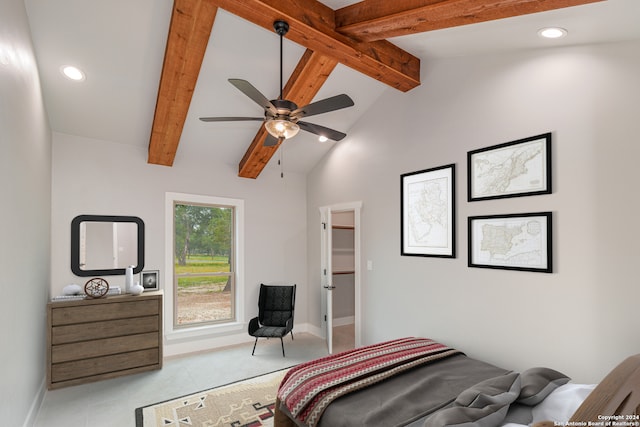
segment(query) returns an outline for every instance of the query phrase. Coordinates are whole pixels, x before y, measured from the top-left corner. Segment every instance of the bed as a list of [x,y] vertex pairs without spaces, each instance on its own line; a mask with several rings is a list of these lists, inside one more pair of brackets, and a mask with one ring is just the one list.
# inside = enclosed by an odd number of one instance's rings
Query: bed
[[522,372],[514,372],[468,357],[462,352],[429,339],[409,337],[376,344],[314,360],[294,367],[286,375],[279,387],[276,403],[274,427],[302,427],[403,426],[416,427],[473,426],[536,427],[559,426],[640,426],[640,354],[627,358],[604,378],[598,385],[573,384],[566,375],[549,368],[535,367]]

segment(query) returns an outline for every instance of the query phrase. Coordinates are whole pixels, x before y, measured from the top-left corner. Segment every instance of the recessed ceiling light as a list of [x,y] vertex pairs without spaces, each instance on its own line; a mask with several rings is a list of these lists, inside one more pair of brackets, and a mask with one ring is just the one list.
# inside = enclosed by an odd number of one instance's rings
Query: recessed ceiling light
[[76,81],[82,81],[86,79],[85,75],[81,70],[76,67],[66,65],[68,66],[63,66],[61,67],[61,71],[66,78]]
[[319,142],[325,142],[329,139],[325,136],[321,135],[319,138]]
[[538,35],[544,38],[548,38],[553,39],[560,38],[565,36],[569,33],[564,28],[556,27],[549,27],[538,30]]

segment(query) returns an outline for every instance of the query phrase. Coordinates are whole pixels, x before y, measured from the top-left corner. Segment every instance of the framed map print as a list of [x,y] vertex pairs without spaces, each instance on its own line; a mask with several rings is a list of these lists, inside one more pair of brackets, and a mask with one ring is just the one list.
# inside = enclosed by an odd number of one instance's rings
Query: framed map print
[[468,174],[468,201],[473,201],[544,194],[552,193],[551,178],[551,133],[543,134],[501,144],[468,152],[467,158]]
[[552,212],[546,212],[533,213],[483,216],[468,217],[468,263],[469,267],[476,267],[552,273]]
[[448,165],[401,175],[401,255],[443,257],[455,258],[455,164]]

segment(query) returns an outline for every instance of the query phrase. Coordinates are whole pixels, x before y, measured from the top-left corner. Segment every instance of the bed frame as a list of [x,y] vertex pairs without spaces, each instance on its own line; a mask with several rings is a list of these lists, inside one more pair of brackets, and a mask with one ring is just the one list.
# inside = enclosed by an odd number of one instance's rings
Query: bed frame
[[[568,422],[583,423],[597,423],[610,420],[620,422],[626,422],[637,426],[640,420],[640,353],[626,359],[611,371],[587,397]],[[548,421],[535,423],[532,427],[551,427],[558,424]],[[612,419],[604,419],[613,416],[618,416]]]
[[275,405],[274,422],[274,427],[297,427],[297,424],[290,418],[280,410],[281,402],[277,397]]
[[617,421],[625,421],[640,422],[636,416],[640,415],[640,353],[626,359],[610,372],[587,397],[580,407],[575,412],[570,421],[596,422],[602,420],[602,416],[615,416],[630,417],[627,419],[621,418]]
[[[590,422],[614,421],[631,423],[628,425],[638,425],[640,421],[640,354],[629,357],[617,366],[598,384],[572,416],[569,425],[573,422]],[[274,427],[297,427],[296,423],[279,410],[280,403],[277,399],[275,411]],[[550,427],[556,425],[553,421],[537,422],[533,427]],[[618,416],[619,418],[604,418],[604,417]]]

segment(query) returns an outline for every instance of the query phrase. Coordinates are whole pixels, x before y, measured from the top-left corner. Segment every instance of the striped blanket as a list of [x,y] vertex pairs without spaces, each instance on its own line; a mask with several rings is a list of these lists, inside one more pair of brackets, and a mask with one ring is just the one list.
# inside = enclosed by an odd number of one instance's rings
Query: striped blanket
[[372,345],[325,357],[296,366],[287,373],[280,385],[278,392],[278,400],[298,422],[311,427],[316,426],[323,412],[332,401],[345,394],[368,386],[417,366],[448,357],[461,352],[429,339],[421,338],[403,338]]

